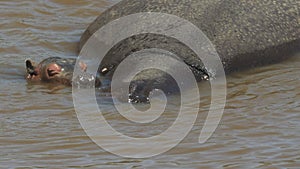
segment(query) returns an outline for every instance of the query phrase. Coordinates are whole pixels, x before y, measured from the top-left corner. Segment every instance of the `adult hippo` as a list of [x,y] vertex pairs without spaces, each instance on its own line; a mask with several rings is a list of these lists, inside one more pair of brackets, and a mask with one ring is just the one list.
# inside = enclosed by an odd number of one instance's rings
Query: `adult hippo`
[[[299,11],[300,5],[298,0],[284,0],[280,1],[268,0],[261,1],[257,0],[252,1],[220,0],[167,0],[123,0],[103,13],[90,25],[81,38],[80,43],[80,49],[93,34],[103,26],[112,21],[127,15],[143,12],[158,12],[172,14],[187,20],[201,29],[214,45],[223,62],[226,73],[252,67],[276,62],[285,59],[292,54],[299,51],[300,27],[300,23]],[[172,50],[173,52],[178,53],[183,57],[191,60],[187,62],[196,62],[187,49],[183,44],[178,45],[174,43],[174,40],[159,36],[146,34],[146,35],[135,36],[120,43],[108,54],[103,62],[108,64],[112,63],[117,64],[131,53],[141,49],[155,47]]]
[[[215,47],[220,57],[226,73],[281,61],[299,51],[300,44],[299,41],[300,36],[299,17],[299,2],[296,0],[282,0],[280,1],[268,0],[259,1],[213,0],[127,0],[123,0],[101,14],[88,28],[84,33],[80,41],[79,48],[80,50],[94,33],[108,23],[119,18],[133,14],[144,12],[156,12],[172,14],[189,21],[203,31]],[[205,79],[209,76],[212,68],[204,67],[201,61],[190,48],[176,39],[156,34],[139,34],[123,40],[113,47],[105,56],[101,63],[99,70],[106,70],[106,73],[101,75],[111,78],[118,65],[128,56],[136,52],[146,49],[155,48],[167,50],[179,56],[190,68],[198,80]],[[149,70],[135,77],[131,84],[129,97],[132,101],[136,102],[143,101],[147,101],[149,92],[154,88],[172,88],[166,83],[171,84],[168,75],[162,72]]]
[[[280,1],[268,0],[261,1],[257,0],[252,1],[220,0],[148,0],[123,0],[101,14],[88,28],[84,33],[80,41],[80,50],[91,36],[98,30],[108,23],[119,18],[133,14],[144,12],[156,12],[172,14],[184,19],[192,23],[204,32],[215,47],[220,57],[226,73],[281,61],[299,51],[300,44],[299,9],[299,2],[296,0],[282,0]],[[211,68],[204,67],[202,63],[191,49],[175,39],[155,34],[142,34],[135,35],[120,42],[111,49],[106,55],[102,61],[100,69],[112,68],[107,75],[110,76],[114,73],[116,67],[120,63],[128,56],[138,51],[149,48],[157,48],[169,51],[180,57],[191,69],[198,80],[205,79],[210,75]],[[166,74],[156,71],[147,71],[141,76],[137,76],[131,84],[130,95],[134,100],[146,100],[150,90],[154,87],[163,86],[168,80]]]

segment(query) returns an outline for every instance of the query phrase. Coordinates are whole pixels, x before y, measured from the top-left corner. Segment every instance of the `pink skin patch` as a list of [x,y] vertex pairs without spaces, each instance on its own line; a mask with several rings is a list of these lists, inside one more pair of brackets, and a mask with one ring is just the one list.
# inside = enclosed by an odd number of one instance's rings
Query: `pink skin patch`
[[39,64],[34,70],[35,74],[28,74],[27,77],[28,80],[39,81],[43,79],[48,80],[52,78],[56,75],[60,73],[62,71],[61,67],[54,63],[47,65],[46,69],[42,69],[41,65]]
[[[33,61],[27,60],[26,63],[27,73],[27,75],[26,79],[33,81],[47,81],[60,76],[60,75],[63,70],[63,68],[56,63],[53,63],[45,64],[42,62],[35,67],[34,65],[35,65]],[[87,65],[83,62],[79,62],[79,66],[81,70],[85,72],[87,69]]]

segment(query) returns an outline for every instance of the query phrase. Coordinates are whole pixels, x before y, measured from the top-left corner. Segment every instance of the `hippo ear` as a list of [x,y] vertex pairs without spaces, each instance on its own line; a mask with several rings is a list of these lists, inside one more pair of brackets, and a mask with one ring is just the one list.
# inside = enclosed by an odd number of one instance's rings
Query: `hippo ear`
[[87,68],[87,66],[84,62],[80,61],[79,64],[80,67],[82,71],[86,72]]
[[61,73],[61,67],[59,65],[55,64],[50,64],[47,69],[47,71],[48,77],[52,77],[56,75]]
[[35,68],[33,65],[35,64],[30,60],[26,60],[25,63],[26,61],[26,69],[28,74],[32,75],[36,75]]

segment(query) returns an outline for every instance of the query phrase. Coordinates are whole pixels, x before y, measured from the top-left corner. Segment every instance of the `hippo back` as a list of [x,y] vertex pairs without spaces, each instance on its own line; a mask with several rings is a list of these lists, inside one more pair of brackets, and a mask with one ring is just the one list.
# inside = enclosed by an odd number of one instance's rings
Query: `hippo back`
[[[81,38],[80,45],[81,49],[87,40],[99,29],[106,24],[118,18],[132,14],[142,12],[157,12],[173,14],[189,21],[201,29],[214,45],[217,51],[220,56],[226,72],[229,72],[252,67],[271,63],[282,60],[291,55],[299,50],[300,27],[299,26],[299,2],[296,0],[284,0],[280,1],[266,0],[243,1],[229,0],[172,0],[123,0],[103,13],[90,25]],[[164,48],[178,54],[185,60],[187,64],[196,66],[199,70],[203,69],[202,64],[188,48],[172,39],[165,37],[159,37],[155,35],[142,35],[123,41],[111,50],[106,56],[102,63],[106,64],[117,64],[132,52],[146,48],[157,47]]]

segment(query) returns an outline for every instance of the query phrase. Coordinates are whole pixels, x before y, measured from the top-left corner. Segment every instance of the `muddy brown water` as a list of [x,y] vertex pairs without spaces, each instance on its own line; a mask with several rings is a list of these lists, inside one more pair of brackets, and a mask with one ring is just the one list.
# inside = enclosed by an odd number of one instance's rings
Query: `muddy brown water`
[[[134,159],[124,158],[108,153],[93,143],[85,133],[79,123],[74,108],[71,88],[41,84],[28,84],[24,79],[24,59],[29,58],[40,61],[44,58],[56,56],[65,57],[76,57],[77,43],[84,30],[99,14],[118,1],[92,0],[80,0],[76,1],[62,0],[12,0],[8,1],[2,0],[0,4],[1,17],[0,22],[0,125],[0,168],[146,168],[286,168],[300,168],[300,54],[281,63],[233,74],[227,77],[228,85],[228,95],[226,107],[221,123],[212,137],[204,144],[197,143],[204,116],[200,115],[195,127],[182,143],[170,151],[161,155],[146,159]],[[171,124],[176,114],[169,118],[169,116],[159,124],[146,130],[133,127],[124,127],[122,121],[119,116],[109,115],[111,110],[107,109],[108,118],[113,121],[113,127],[122,128],[129,135],[150,135],[160,132],[165,124]],[[203,110],[209,103],[204,94],[203,105]],[[107,96],[100,96],[105,100]]]

